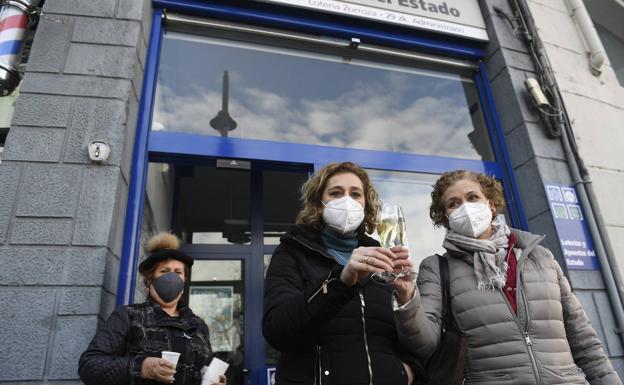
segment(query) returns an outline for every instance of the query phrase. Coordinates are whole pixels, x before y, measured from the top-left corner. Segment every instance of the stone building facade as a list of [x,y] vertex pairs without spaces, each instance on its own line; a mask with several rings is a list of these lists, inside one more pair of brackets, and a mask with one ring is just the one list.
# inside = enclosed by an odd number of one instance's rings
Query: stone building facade
[[[0,183],[0,307],[4,309],[0,329],[0,384],[78,384],[77,361],[98,326],[116,306],[132,162],[153,18],[156,7],[150,0],[45,0],[1,157]],[[624,207],[618,199],[624,189],[624,158],[620,152],[624,144],[624,89],[616,74],[622,68],[607,62],[598,77],[589,70],[586,44],[577,27],[566,0],[531,0],[527,1],[554,72],[582,156],[590,173],[618,266],[611,266],[612,274],[624,275]],[[480,0],[480,4],[490,41],[483,44],[484,62],[523,213],[530,231],[547,235],[545,243],[563,265],[564,259],[544,185],[548,183],[574,184],[561,141],[547,136],[537,110],[531,104],[524,84],[525,78],[536,77],[535,65],[525,44],[506,15],[513,20],[515,11],[507,0]],[[624,377],[624,347],[612,306],[622,306],[609,297],[601,270],[565,270],[620,375]],[[624,15],[624,4],[619,0],[585,0],[595,22],[624,42],[624,33],[613,15]],[[87,145],[95,139],[107,142],[112,150],[110,159],[101,165],[89,161]],[[243,9],[246,2],[234,2]],[[145,202],[149,216],[150,199]],[[609,12],[605,12],[604,3],[609,3]],[[205,0],[207,4],[224,2]]]

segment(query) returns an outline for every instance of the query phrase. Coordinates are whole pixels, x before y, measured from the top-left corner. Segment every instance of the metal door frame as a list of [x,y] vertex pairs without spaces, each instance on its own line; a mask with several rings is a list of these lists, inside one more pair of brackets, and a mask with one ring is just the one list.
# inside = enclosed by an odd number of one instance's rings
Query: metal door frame
[[[275,245],[264,246],[263,201],[263,171],[290,171],[313,172],[313,165],[276,163],[251,160],[250,181],[250,209],[251,241],[250,245],[203,244],[199,245],[185,244],[181,246],[182,250],[192,255],[198,255],[200,260],[244,260],[245,288],[244,313],[244,368],[251,368],[251,373],[247,373],[245,377],[245,383],[258,385],[260,380],[264,378],[265,362],[265,342],[261,331],[264,287],[264,255],[274,253]],[[216,166],[216,157],[208,158],[191,158],[177,159],[176,163],[181,163],[187,165],[195,164]],[[177,177],[173,197],[177,196]],[[154,156],[154,160],[161,162],[161,158]],[[175,210],[176,203],[174,201],[171,209]],[[171,229],[175,230],[173,222]]]

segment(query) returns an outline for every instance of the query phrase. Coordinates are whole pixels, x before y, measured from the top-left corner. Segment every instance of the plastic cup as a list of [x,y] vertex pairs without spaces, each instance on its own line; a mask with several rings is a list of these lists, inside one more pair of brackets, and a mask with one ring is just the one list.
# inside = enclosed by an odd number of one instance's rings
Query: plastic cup
[[171,351],[162,351],[161,353],[161,357],[166,360],[172,364],[176,367],[180,356],[180,353]]
[[209,365],[210,366],[205,367],[206,369],[202,379],[202,385],[210,385],[215,384],[219,382],[219,376],[224,375],[229,366],[229,364],[215,357],[214,356],[212,360]]

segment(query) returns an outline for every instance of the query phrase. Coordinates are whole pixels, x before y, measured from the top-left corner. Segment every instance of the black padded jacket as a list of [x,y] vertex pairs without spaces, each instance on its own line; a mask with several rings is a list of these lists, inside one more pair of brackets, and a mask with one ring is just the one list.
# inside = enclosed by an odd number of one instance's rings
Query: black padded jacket
[[[352,287],[345,286],[339,278],[342,268],[330,255],[325,248],[318,232],[306,226],[298,226],[280,238],[281,242],[273,254],[265,280],[263,332],[268,342],[281,353],[276,372],[276,384],[387,385],[407,385],[407,375],[401,361],[413,365],[414,357],[409,356],[398,341],[392,307],[392,286],[379,285],[367,279],[362,280]],[[363,235],[359,240],[359,246],[379,246],[378,242]]]
[[141,364],[146,357],[160,357],[163,350],[174,350],[173,345],[182,343],[186,352],[177,364],[174,384],[193,385],[201,384],[201,369],[210,362],[213,356],[209,340],[208,326],[187,307],[179,308],[180,317],[171,317],[152,301],[148,300],[144,303],[118,307],[101,326],[93,338],[86,351],[81,355],[79,363],[79,376],[86,385],[131,384],[162,385],[161,382],[143,379],[140,375]]

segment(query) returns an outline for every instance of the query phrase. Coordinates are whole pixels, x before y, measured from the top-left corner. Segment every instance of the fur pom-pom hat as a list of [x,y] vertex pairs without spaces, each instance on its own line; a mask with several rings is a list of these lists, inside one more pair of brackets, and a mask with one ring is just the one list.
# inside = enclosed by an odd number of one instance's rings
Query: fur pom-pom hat
[[139,266],[139,273],[143,274],[148,271],[157,263],[171,258],[183,262],[189,269],[193,264],[193,260],[191,257],[179,250],[180,241],[175,235],[165,232],[161,232],[150,238],[145,249],[149,255]]

